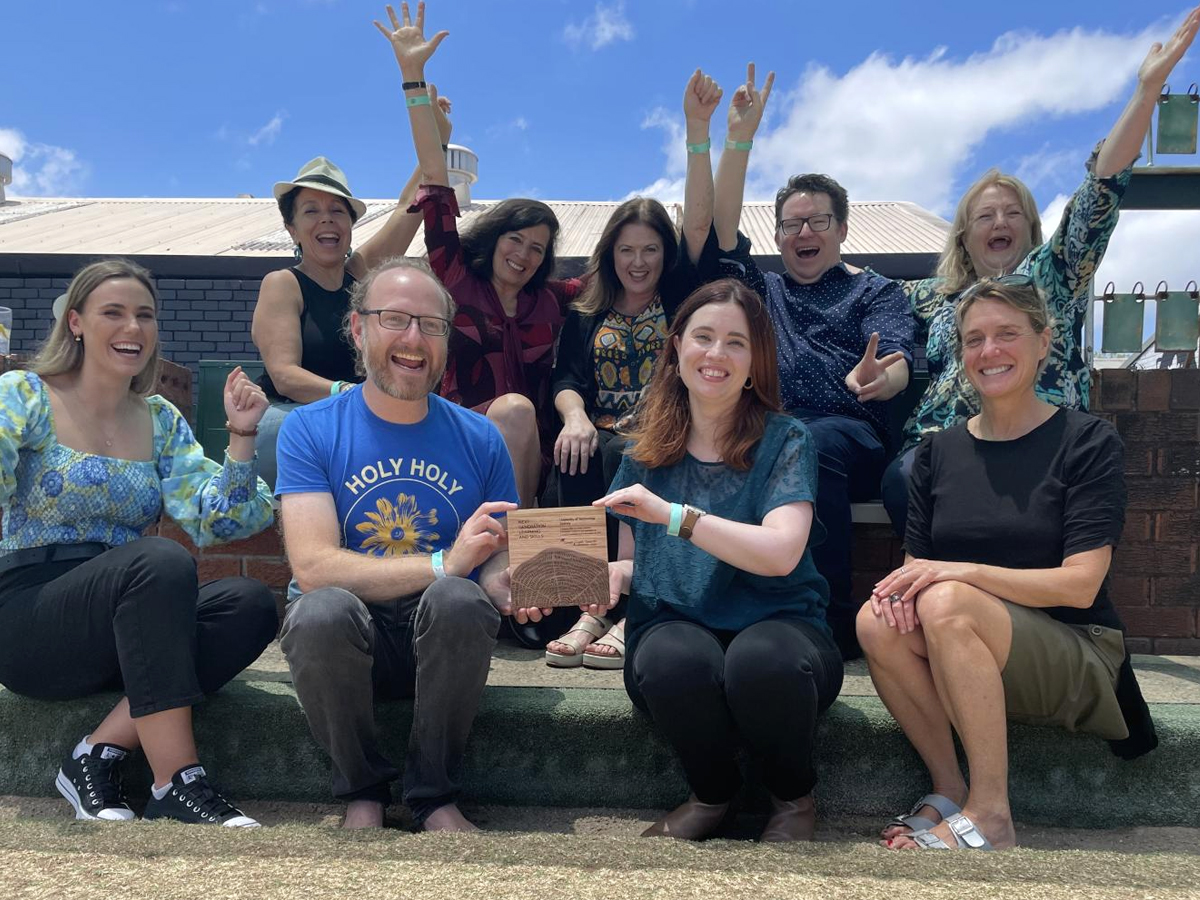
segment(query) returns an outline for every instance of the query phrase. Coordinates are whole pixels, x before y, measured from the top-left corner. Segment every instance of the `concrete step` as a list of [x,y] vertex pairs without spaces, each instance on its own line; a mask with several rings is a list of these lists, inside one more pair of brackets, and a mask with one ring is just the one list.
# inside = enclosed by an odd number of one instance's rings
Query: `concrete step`
[[[615,673],[549,670],[535,653],[502,646],[496,654],[463,771],[464,790],[473,802],[521,805],[668,808],[686,796],[686,784],[669,748],[629,702]],[[1135,661],[1158,726],[1161,744],[1157,751],[1133,762],[1121,762],[1098,738],[1014,724],[1010,729],[1011,793],[1014,816],[1025,822],[1066,827],[1146,825],[1200,826],[1200,659],[1140,656]],[[238,799],[328,801],[328,760],[312,739],[276,647],[240,678],[196,709],[196,728],[202,759],[219,783]],[[844,693],[822,720],[817,742],[818,794],[823,810],[836,815],[886,816],[902,810],[929,788],[919,760],[872,690],[861,663],[850,665]],[[39,796],[53,794],[53,778],[62,754],[102,718],[118,698],[114,693],[61,704],[33,701],[0,691],[0,794]],[[379,703],[378,714],[385,751],[401,762],[410,721],[410,703]],[[145,793],[150,777],[143,768],[126,776],[132,794]]]

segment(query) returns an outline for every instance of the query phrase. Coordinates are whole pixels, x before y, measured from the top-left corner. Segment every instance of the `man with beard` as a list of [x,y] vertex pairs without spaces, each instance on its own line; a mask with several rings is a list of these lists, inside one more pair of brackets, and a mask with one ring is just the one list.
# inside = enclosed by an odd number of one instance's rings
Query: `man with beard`
[[501,615],[511,613],[503,514],[517,507],[512,464],[498,429],[484,417],[433,394],[445,368],[454,301],[423,260],[395,258],[370,271],[352,290],[348,325],[364,384],[297,410],[285,420],[278,442],[278,484],[286,549],[295,579],[280,639],[299,699],[315,736],[333,759],[333,794],[348,802],[345,827],[380,827],[398,770],[379,749],[373,712],[373,698],[416,697],[404,777],[404,801],[424,830],[475,830],[457,808],[458,776],[465,745],[486,679]]

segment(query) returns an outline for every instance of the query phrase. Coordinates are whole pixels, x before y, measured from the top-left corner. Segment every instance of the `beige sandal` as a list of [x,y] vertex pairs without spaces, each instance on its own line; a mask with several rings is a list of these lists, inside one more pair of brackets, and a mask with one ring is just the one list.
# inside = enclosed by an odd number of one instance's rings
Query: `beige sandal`
[[[553,650],[548,646],[545,652],[546,664],[551,667],[568,668],[579,667],[584,663],[584,649],[596,640],[603,639],[612,627],[612,623],[607,617],[597,617],[584,612],[572,627],[564,634],[551,643],[561,643],[573,648],[571,653],[561,653]],[[573,633],[583,632],[592,637],[594,641],[589,641]]]
[[[624,632],[624,619],[610,630],[608,634],[592,643],[583,652],[582,666],[593,669],[614,670],[623,669],[625,649]],[[600,646],[610,647],[616,651],[615,655],[593,653],[591,648]]]

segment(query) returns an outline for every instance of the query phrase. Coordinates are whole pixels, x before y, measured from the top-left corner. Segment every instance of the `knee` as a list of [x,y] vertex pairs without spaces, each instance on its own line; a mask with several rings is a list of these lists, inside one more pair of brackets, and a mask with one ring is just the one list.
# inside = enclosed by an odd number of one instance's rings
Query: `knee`
[[367,645],[370,628],[369,615],[362,601],[350,592],[340,588],[322,588],[304,594],[289,605],[280,634],[281,647],[286,655],[311,649],[330,648],[339,644],[349,643]]
[[865,654],[869,657],[885,653],[898,642],[901,636],[896,628],[890,627],[884,619],[873,612],[871,603],[867,602],[860,609],[856,617],[856,632],[859,644]]
[[747,697],[779,696],[782,686],[788,686],[789,694],[792,687],[799,686],[802,691],[815,683],[811,662],[798,654],[796,642],[782,639],[782,635],[772,634],[770,630],[755,626],[739,635],[732,643],[726,655],[724,676],[727,692],[732,696]]
[[537,431],[536,410],[532,402],[522,394],[510,393],[496,398],[489,407],[487,415],[506,436],[536,435]]
[[127,571],[133,577],[150,580],[161,592],[156,597],[166,596],[174,599],[190,598],[191,602],[195,603],[199,583],[195,558],[181,544],[163,537],[151,536],[140,539],[127,547],[137,555],[129,562]]
[[973,604],[968,596],[971,591],[968,585],[955,581],[943,581],[929,585],[917,595],[916,611],[927,638],[931,641],[948,638],[971,629],[974,625]]
[[417,634],[426,634],[432,631],[444,632],[462,637],[470,634],[473,629],[480,629],[494,639],[499,630],[500,614],[478,585],[467,579],[455,577],[447,577],[434,582],[424,593],[419,604],[417,614]]
[[280,625],[277,605],[274,594],[263,582],[248,577],[234,577],[223,580],[229,589],[235,592],[238,598],[238,611],[242,621],[242,629],[245,634],[260,638],[264,646],[274,639]]
[[639,642],[632,662],[634,678],[642,694],[647,697],[666,698],[686,697],[707,689],[723,689],[724,656],[715,639],[708,635],[686,635],[669,626],[664,626],[648,635]]

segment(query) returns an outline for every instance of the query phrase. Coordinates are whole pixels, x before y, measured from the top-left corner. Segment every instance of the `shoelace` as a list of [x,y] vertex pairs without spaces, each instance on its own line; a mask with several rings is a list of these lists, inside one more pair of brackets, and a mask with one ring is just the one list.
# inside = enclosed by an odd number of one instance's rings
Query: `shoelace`
[[206,779],[202,778],[181,789],[177,788],[180,798],[185,804],[189,804],[203,816],[207,816],[219,820],[231,814],[237,814],[238,810],[216,791],[214,787]]
[[104,759],[91,756],[83,756],[78,759],[89,792],[94,792],[101,799],[101,809],[127,805],[119,770],[115,768],[119,759]]

